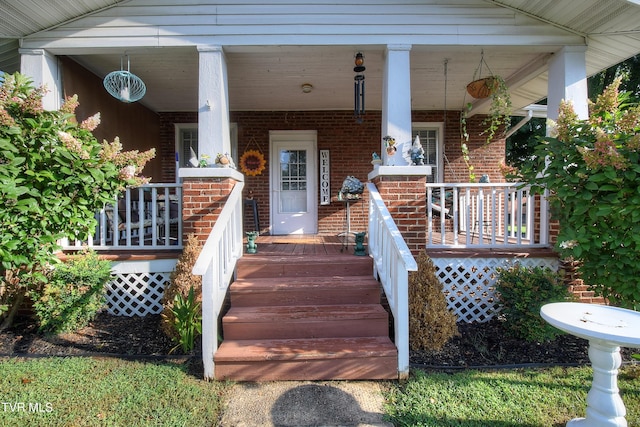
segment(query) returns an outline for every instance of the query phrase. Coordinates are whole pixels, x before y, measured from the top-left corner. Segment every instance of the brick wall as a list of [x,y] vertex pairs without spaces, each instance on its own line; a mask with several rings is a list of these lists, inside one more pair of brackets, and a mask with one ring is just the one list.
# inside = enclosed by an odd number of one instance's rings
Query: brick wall
[[[257,177],[245,176],[244,197],[253,197],[257,202],[263,234],[267,231],[269,223],[269,130],[317,130],[318,150],[330,150],[332,204],[318,207],[318,233],[326,235],[333,235],[344,231],[344,204],[337,201],[337,194],[345,177],[351,174],[366,183],[368,173],[372,170],[371,157],[373,152],[381,153],[381,112],[367,112],[361,125],[355,122],[351,111],[288,111],[270,112],[232,112],[229,119],[238,125],[238,152],[240,156],[246,149],[260,149],[267,161],[267,168]],[[176,113],[160,113],[160,145],[157,150],[162,159],[163,171],[162,182],[175,182],[175,123],[197,123],[197,113],[180,112]],[[444,165],[445,182],[468,182],[468,172],[461,157],[459,113],[448,111],[445,129],[445,154],[449,163]],[[471,154],[477,177],[484,173],[489,174],[492,182],[503,181],[498,166],[504,155],[504,141],[500,140],[487,146],[482,136],[469,141]],[[364,199],[351,205],[351,227],[353,231],[364,231],[367,227],[366,193]],[[444,112],[413,112],[412,120],[418,122],[442,122],[445,117]],[[482,116],[469,119],[468,127],[471,135],[481,127]]]
[[205,242],[226,201],[236,182],[235,180],[224,178],[184,178],[183,183],[183,240],[186,241],[186,236],[193,233],[204,243]]
[[425,192],[426,177],[410,176],[379,176],[373,180],[385,204],[412,253],[416,258],[425,247],[426,237],[426,215]]

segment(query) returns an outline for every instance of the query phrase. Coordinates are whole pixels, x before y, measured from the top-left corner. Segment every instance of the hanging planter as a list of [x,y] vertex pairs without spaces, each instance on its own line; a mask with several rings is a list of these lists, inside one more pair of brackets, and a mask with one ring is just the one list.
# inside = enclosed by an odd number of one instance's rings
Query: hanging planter
[[498,88],[499,82],[495,76],[489,76],[471,82],[466,86],[467,91],[473,98],[480,99],[486,98],[492,95]]

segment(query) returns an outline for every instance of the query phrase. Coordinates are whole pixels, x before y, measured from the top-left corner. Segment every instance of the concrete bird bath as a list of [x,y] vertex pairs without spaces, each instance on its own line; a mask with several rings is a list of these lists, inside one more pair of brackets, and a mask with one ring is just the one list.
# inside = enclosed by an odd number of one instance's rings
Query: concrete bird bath
[[573,419],[567,423],[567,427],[627,427],[625,407],[619,393],[617,382],[618,369],[621,364],[620,346],[629,347],[640,347],[640,312],[602,305],[566,302],[546,304],[541,309],[541,315],[545,321],[561,330],[589,341],[589,356],[593,370],[593,382],[587,397],[586,417]]

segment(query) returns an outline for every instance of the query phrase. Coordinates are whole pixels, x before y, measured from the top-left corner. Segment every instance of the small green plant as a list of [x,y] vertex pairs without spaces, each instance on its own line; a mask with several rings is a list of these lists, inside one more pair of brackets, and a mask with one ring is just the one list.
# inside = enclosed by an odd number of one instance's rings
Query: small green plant
[[189,353],[193,350],[195,343],[195,338],[202,333],[200,304],[196,301],[194,289],[192,286],[186,299],[181,294],[177,294],[174,299],[174,303],[171,309],[174,316],[174,325],[178,335],[174,340],[178,343],[171,351],[172,352],[180,347],[184,353]]
[[75,331],[87,325],[95,316],[104,303],[104,297],[105,285],[111,277],[111,266],[109,261],[100,259],[94,251],[88,250],[64,263],[59,264],[52,272],[50,280],[37,289],[31,291],[29,295],[33,301],[33,306],[40,325],[39,331],[57,333]]
[[562,283],[560,275],[547,268],[533,267],[525,267],[517,264],[509,268],[501,268],[497,270],[499,275],[496,285],[496,290],[502,306],[501,312],[505,319],[505,326],[508,332],[515,337],[531,341],[541,342],[551,340],[561,333],[558,329],[554,328],[540,317],[540,309],[544,304],[571,300],[572,296],[566,286]]

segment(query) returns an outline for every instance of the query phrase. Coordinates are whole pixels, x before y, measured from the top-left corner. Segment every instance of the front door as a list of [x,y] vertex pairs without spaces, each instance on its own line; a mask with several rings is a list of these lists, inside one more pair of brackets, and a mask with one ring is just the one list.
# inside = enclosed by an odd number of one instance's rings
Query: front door
[[270,131],[270,168],[271,174],[270,178],[271,234],[276,235],[299,234],[317,234],[317,190],[316,131]]

